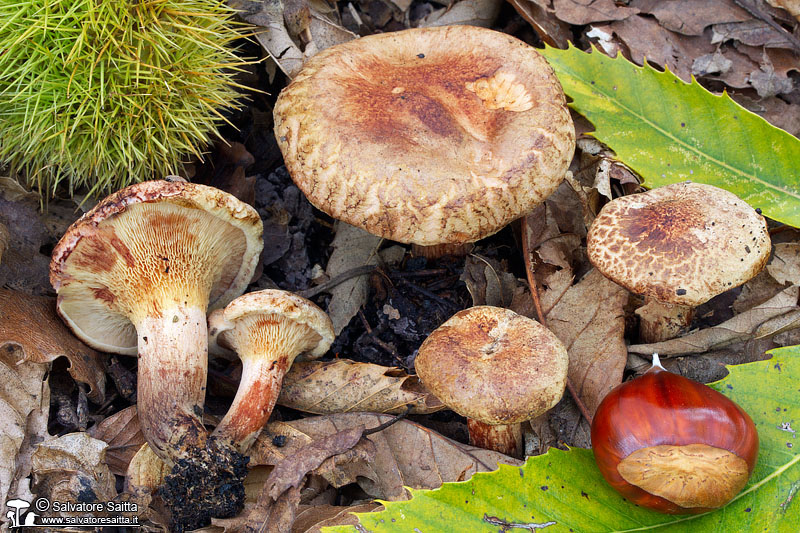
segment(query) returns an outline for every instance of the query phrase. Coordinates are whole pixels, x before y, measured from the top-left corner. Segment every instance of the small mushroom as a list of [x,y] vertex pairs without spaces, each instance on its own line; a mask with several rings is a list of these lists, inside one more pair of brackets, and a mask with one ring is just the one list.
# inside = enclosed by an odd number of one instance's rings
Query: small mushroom
[[306,359],[313,359],[321,356],[328,350],[335,336],[331,321],[327,314],[309,300],[281,290],[265,290],[246,294],[234,300],[226,307],[213,312],[209,318],[210,344],[235,351],[243,363],[241,380],[234,400],[226,415],[213,432],[211,436],[221,439],[243,453],[247,451],[268,419],[278,398],[285,373],[297,357],[304,353]]
[[262,245],[262,223],[255,209],[218,189],[180,181],[151,181],[124,188],[101,201],[69,228],[52,252],[51,283],[58,293],[57,308],[60,316],[80,340],[100,351],[132,355],[138,353],[138,411],[143,434],[154,451],[169,465],[204,446],[206,434],[202,421],[207,369],[207,310],[224,306],[244,291],[254,272]]
[[653,189],[643,193],[617,198],[604,206],[590,228],[587,238],[588,255],[591,262],[603,275],[634,293],[645,296],[645,306],[636,310],[640,317],[640,337],[644,343],[657,342],[673,338],[690,325],[695,307],[722,293],[751,279],[765,266],[772,248],[765,219],[745,202],[732,193],[709,185],[685,182]]
[[560,186],[575,149],[575,132],[562,89],[549,64],[534,48],[506,34],[470,25],[413,29],[373,35],[328,48],[310,59],[288,87],[281,92],[274,109],[276,137],[292,179],[314,205],[333,217],[387,239],[424,246],[466,244],[491,235],[532,210]]
[[565,390],[569,360],[567,350],[554,334],[537,322],[506,309],[488,306],[479,306],[460,311],[431,333],[419,349],[415,364],[420,379],[444,404],[467,419],[471,444],[519,458],[524,454],[520,423],[545,413],[560,400]]

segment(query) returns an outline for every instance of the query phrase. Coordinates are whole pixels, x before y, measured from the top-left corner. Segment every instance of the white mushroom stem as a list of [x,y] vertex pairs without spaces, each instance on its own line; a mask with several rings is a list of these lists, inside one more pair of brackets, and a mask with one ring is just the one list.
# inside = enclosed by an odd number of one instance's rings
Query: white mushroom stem
[[225,440],[241,453],[245,453],[253,443],[260,431],[269,419],[279,395],[285,373],[294,359],[294,355],[278,354],[240,354],[243,364],[241,380],[235,397],[226,415],[212,433],[214,437]]
[[478,421],[474,419],[468,418],[467,423],[471,445],[485,449],[493,450],[515,458],[522,458],[524,455],[524,444],[521,424],[517,423],[504,425],[491,425]]
[[691,323],[695,309],[687,305],[663,303],[653,299],[647,298],[644,305],[635,311],[640,318],[640,326],[639,330],[641,342],[647,344],[665,341],[676,337],[687,330]]
[[207,370],[207,329],[205,309],[200,307],[177,307],[163,310],[158,316],[146,316],[135,323],[138,336],[138,415],[143,433],[153,450],[168,464],[173,464],[189,447],[204,446],[207,434],[202,422]]

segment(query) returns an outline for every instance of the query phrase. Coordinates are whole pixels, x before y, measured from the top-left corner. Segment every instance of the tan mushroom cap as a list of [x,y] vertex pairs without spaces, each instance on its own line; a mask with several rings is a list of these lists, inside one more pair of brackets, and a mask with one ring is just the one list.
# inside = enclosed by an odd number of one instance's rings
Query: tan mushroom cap
[[71,226],[53,251],[51,265],[51,282],[58,293],[58,312],[80,340],[101,351],[132,355],[137,354],[137,333],[132,322],[146,316],[157,316],[169,305],[221,307],[243,292],[253,275],[262,246],[262,224],[257,211],[233,196],[215,188],[184,182],[150,181],[126,187],[104,199]]
[[732,193],[709,185],[686,182],[657,188],[643,193],[617,198],[603,207],[588,232],[587,243],[589,260],[604,275],[629,290],[665,303],[698,306],[719,294],[751,279],[765,266],[772,248],[765,219],[745,202]]
[[291,84],[281,92],[275,107],[275,132],[289,172],[311,203],[331,216],[395,241],[425,245],[472,242],[490,235],[531,210],[555,190],[562,181],[574,151],[575,133],[561,86],[544,58],[533,48],[509,35],[477,27],[452,26],[414,29],[368,36],[326,49],[309,60]]
[[334,340],[335,336],[331,320],[327,314],[311,301],[286,291],[269,289],[245,294],[234,300],[227,307],[215,311],[209,317],[209,349],[217,351],[221,348],[238,351],[246,345],[252,350],[262,351],[269,348],[292,347],[294,353],[302,353],[304,359],[315,359],[325,354]]
[[506,309],[488,306],[478,306],[458,312],[433,332],[420,347],[415,363],[417,373],[425,385],[447,406],[461,415],[491,425],[512,424],[532,419],[553,407],[562,397],[565,389],[569,359],[566,348],[553,333],[537,322]]

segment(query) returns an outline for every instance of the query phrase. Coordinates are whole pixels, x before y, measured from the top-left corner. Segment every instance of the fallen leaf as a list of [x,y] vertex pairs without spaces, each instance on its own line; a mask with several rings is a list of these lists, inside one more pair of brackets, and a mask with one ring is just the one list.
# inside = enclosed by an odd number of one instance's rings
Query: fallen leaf
[[49,363],[62,356],[67,358],[70,363],[69,372],[76,381],[87,384],[90,388],[88,396],[96,403],[101,403],[105,395],[105,374],[100,353],[90,348],[75,338],[56,314],[54,298],[29,295],[16,291],[0,288],[0,349],[9,346],[19,347],[23,351],[25,360],[40,363]]
[[[776,322],[768,322],[774,319],[796,318],[798,310],[798,294],[800,294],[800,286],[791,286],[764,303],[737,315],[719,325],[694,332],[687,335],[659,343],[634,345],[630,346],[627,350],[631,353],[648,355],[655,353],[665,356],[670,356],[702,353],[737,342],[753,338],[775,327]],[[766,328],[758,333],[760,327]],[[780,327],[774,331],[781,331]]]
[[567,48],[569,40],[573,38],[568,24],[558,19],[555,15],[553,11],[549,6],[549,2],[542,0],[508,0],[512,5],[523,18],[530,23],[540,38],[549,45],[563,49]]
[[285,376],[278,401],[280,405],[315,414],[326,414],[358,411],[400,414],[410,408],[412,414],[424,414],[434,412],[444,408],[440,401],[425,388],[416,376],[410,376],[400,369],[342,359],[327,362],[317,361],[295,362]]
[[767,272],[779,283],[784,284],[800,285],[800,243],[778,243],[773,246],[773,255],[766,267]]
[[[336,234],[332,243],[333,251],[329,259],[325,273],[331,278],[357,267],[372,264],[378,264],[380,259],[390,262],[399,260],[404,252],[403,248],[399,246],[394,246],[387,249],[378,254],[378,248],[383,239],[358,228],[337,220],[336,227]],[[331,298],[327,311],[334,326],[334,331],[338,335],[356,314],[361,307],[365,303],[368,292],[368,275],[364,274],[342,282],[330,290]]]
[[774,7],[784,9],[788,12],[794,17],[800,21],[800,0],[766,0],[767,3]]
[[511,303],[518,284],[516,277],[500,265],[496,260],[483,257],[473,253],[468,256],[465,261],[464,269],[459,279],[465,283],[472,298],[473,306],[486,305],[500,307],[508,307]]
[[627,352],[624,339],[625,319],[624,307],[628,299],[628,292],[593,269],[583,279],[568,290],[547,316],[547,325],[566,346],[570,357],[569,376],[579,395],[592,415],[601,401],[610,390],[621,383],[627,357]]
[[105,462],[114,474],[124,476],[128,470],[129,464],[138,451],[145,442],[140,426],[135,405],[126,408],[106,418],[88,430],[89,435],[96,439],[106,442],[109,446],[105,454]]
[[762,46],[780,48],[793,48],[793,43],[786,36],[780,33],[763,21],[750,18],[752,19],[740,22],[719,24],[714,24],[712,27],[713,34],[710,43],[715,44],[723,42],[727,40],[734,40],[753,47],[760,47]]
[[351,513],[378,511],[384,507],[377,502],[369,502],[347,507],[334,505],[300,506],[295,518],[295,522],[292,526],[292,533],[321,533],[321,528],[340,525],[354,525],[358,524],[358,519]]
[[[29,294],[47,294],[52,292],[49,280],[49,258],[39,251],[48,239],[48,232],[40,217],[38,200],[28,197],[19,197],[20,193],[14,190],[10,191],[0,182],[0,223],[7,228],[7,242],[0,266],[0,286],[16,289]],[[16,199],[10,201],[6,195]]]
[[687,35],[701,35],[705,28],[714,24],[750,21],[753,17],[731,0],[675,0],[667,2],[660,0],[633,0],[630,5],[644,13],[648,13],[654,16],[663,27],[671,31]]
[[[117,494],[113,475],[104,461],[104,454],[107,444],[82,432],[78,432],[47,440],[38,446],[32,457],[33,489],[37,496],[46,498],[52,502],[105,502],[113,500]],[[44,516],[75,516],[88,514],[84,512],[59,511],[52,510]]]
[[10,235],[8,230],[6,226],[0,221],[0,262],[2,262],[2,256],[5,251],[8,247],[10,243]]
[[496,19],[504,2],[503,0],[463,0],[451,3],[447,8],[436,10],[421,20],[418,27],[426,27],[450,25],[466,25],[486,27],[491,27]]
[[590,23],[617,20],[622,20],[638,13],[638,9],[621,6],[619,6],[612,0],[553,0],[553,8],[556,15],[559,19],[574,25],[585,25]]
[[[46,377],[49,366],[25,360],[22,350],[12,345],[0,346],[0,503],[15,498],[32,501],[27,479],[31,470],[31,457],[37,445],[48,437],[47,427],[50,399],[50,391]],[[6,511],[3,504],[1,516],[6,517]]]
[[[406,420],[400,420],[386,429],[364,437],[374,444],[377,451],[373,461],[357,460],[334,465],[322,476],[336,488],[356,481],[370,497],[391,500],[406,499],[407,495],[404,486],[415,488],[434,488],[446,481],[460,481],[470,478],[474,472],[494,470],[499,462],[518,465],[522,462],[498,453],[458,443],[428,429]],[[389,415],[348,413],[268,424],[251,450],[251,465],[275,464],[297,452],[305,444],[345,429],[361,426],[372,428],[393,419]],[[281,448],[273,444],[284,439],[286,444]]]

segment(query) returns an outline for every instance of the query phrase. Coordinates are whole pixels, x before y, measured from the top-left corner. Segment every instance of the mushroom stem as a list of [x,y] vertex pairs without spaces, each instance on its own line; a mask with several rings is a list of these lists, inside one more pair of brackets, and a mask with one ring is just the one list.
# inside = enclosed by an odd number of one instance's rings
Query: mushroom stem
[[162,311],[158,316],[146,316],[135,323],[138,336],[138,414],[143,434],[155,453],[171,466],[191,448],[204,447],[207,434],[202,422],[207,370],[207,331],[205,307],[177,307]]
[[294,357],[286,354],[260,357],[253,355],[240,354],[243,363],[241,380],[232,404],[225,416],[212,433],[213,437],[223,440],[242,453],[246,453],[255,440],[259,432],[269,419],[279,395],[284,376]]
[[647,297],[644,305],[636,310],[636,314],[640,317],[639,335],[642,343],[654,343],[668,340],[676,337],[682,333],[690,326],[694,312],[694,308],[686,305],[663,303]]
[[493,450],[516,458],[523,458],[524,454],[524,443],[522,433],[522,427],[520,423],[509,424],[505,425],[491,425],[469,418],[468,417],[467,423],[471,445],[485,449]]

